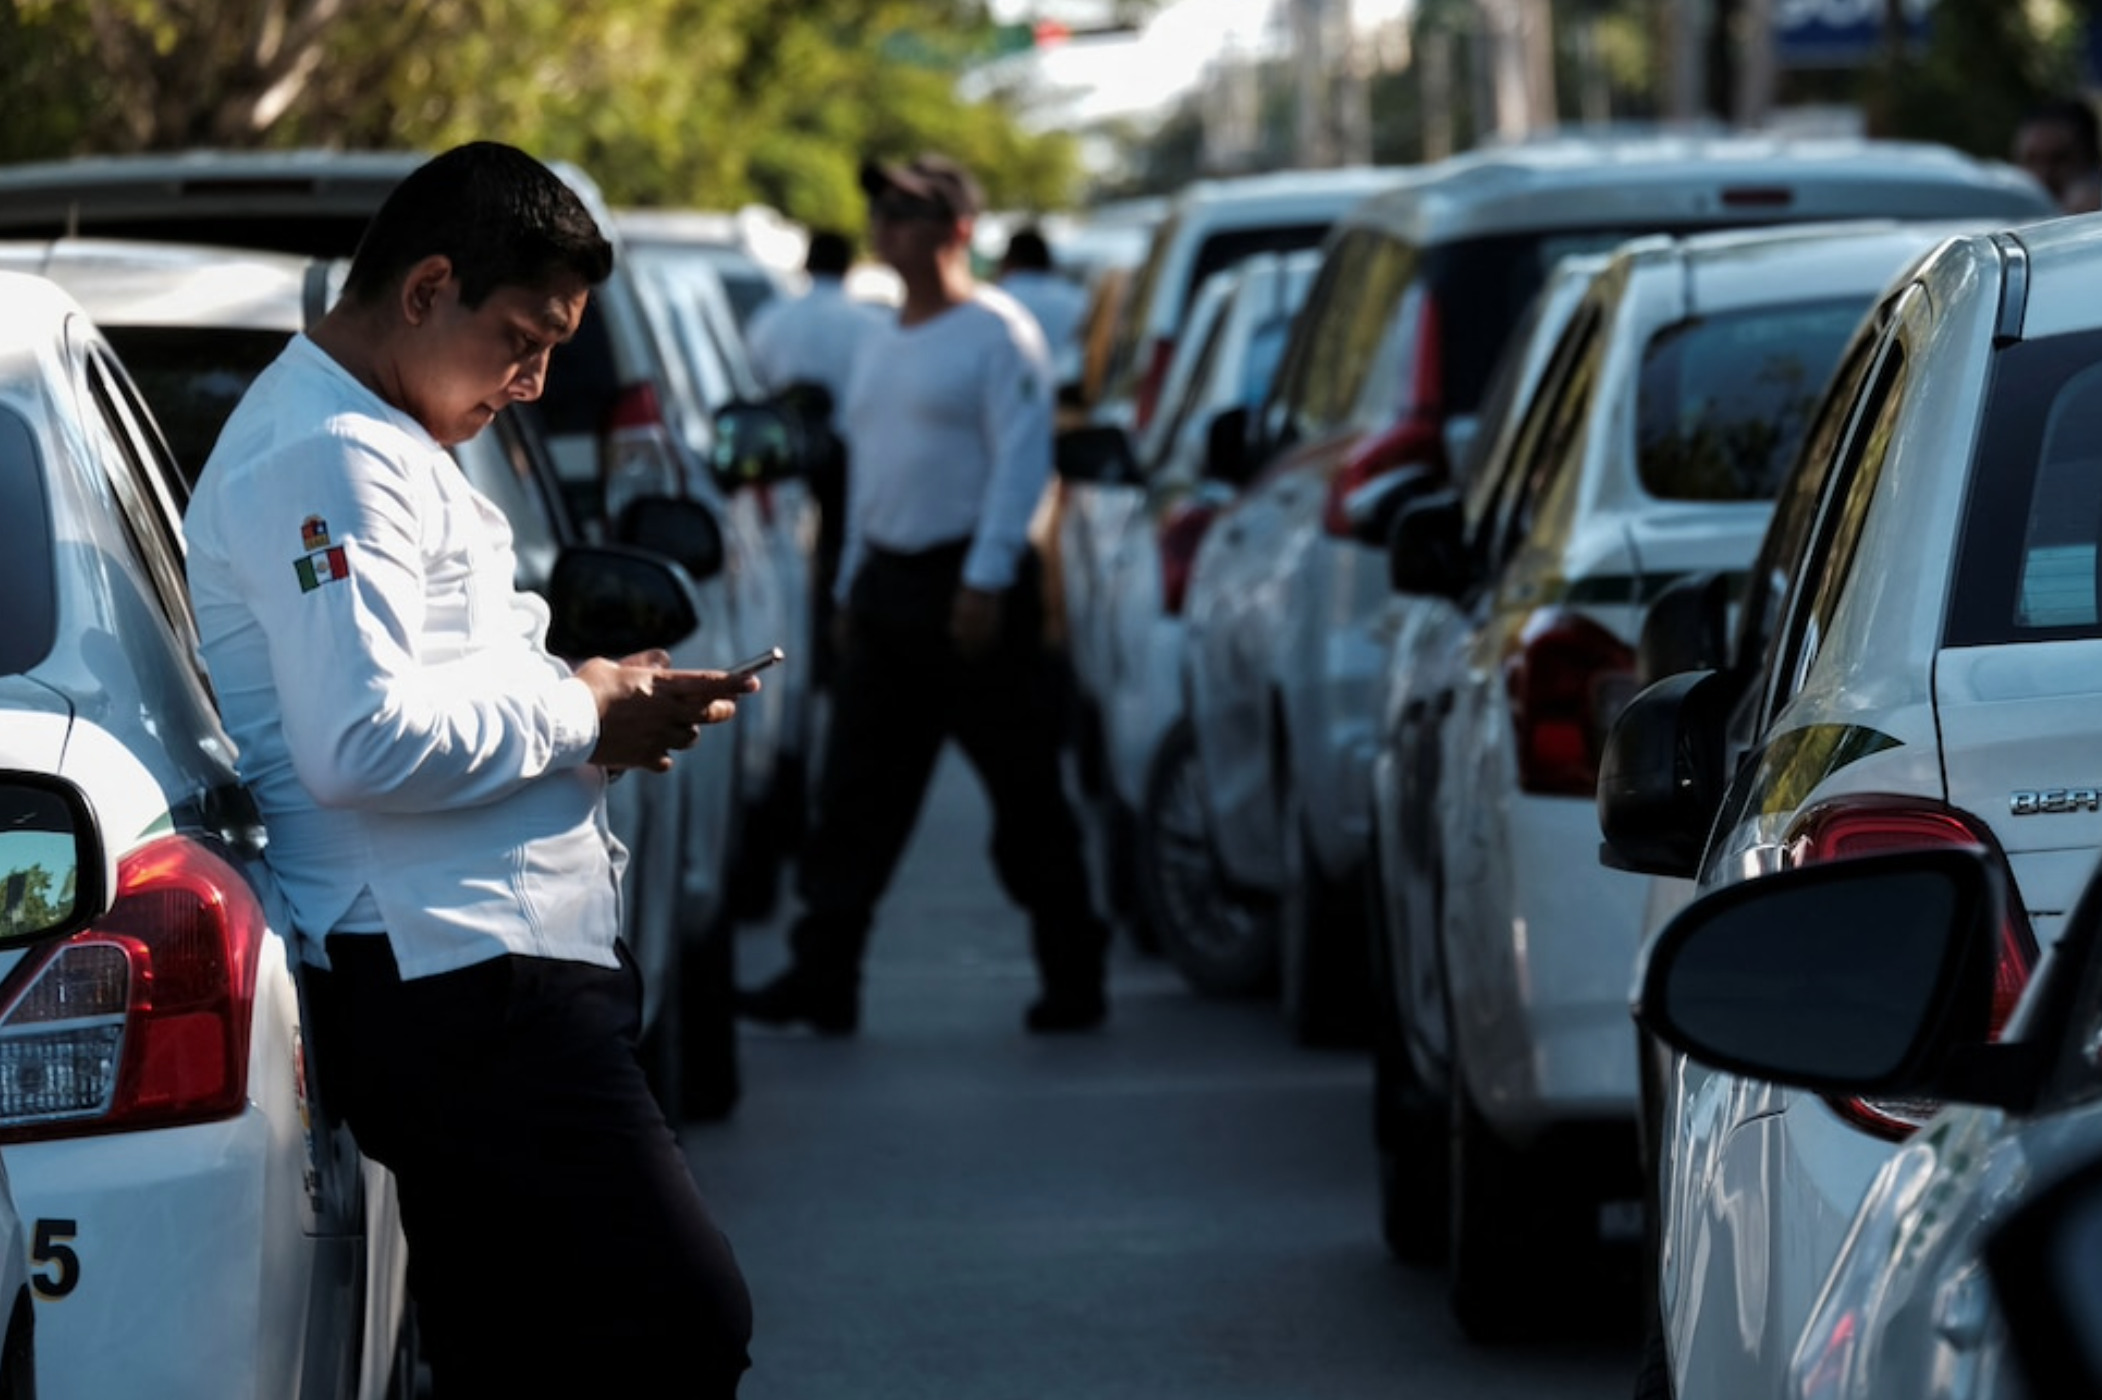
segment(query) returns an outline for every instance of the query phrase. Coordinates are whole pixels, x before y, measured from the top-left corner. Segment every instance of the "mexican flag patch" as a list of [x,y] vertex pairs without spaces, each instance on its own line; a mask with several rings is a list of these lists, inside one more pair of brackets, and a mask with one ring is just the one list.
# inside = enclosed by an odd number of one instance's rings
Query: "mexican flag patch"
[[349,568],[345,550],[341,547],[330,547],[307,555],[295,561],[295,570],[303,593],[310,592],[324,584],[349,577]]

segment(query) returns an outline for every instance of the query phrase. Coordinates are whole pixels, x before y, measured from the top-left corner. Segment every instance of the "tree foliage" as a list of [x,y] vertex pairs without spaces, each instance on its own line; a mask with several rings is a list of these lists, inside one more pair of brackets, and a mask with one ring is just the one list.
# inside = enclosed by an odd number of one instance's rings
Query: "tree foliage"
[[1077,192],[1078,148],[1065,133],[1029,134],[998,96],[974,102],[958,97],[956,77],[993,31],[983,0],[638,0],[589,7],[558,0],[195,0],[0,0],[0,160],[220,145],[439,149],[468,138],[497,138],[589,170],[616,204],[727,207],[763,201],[807,222],[851,225],[862,217],[855,170],[864,152],[895,156],[941,148],[978,170],[994,203],[1059,208]]

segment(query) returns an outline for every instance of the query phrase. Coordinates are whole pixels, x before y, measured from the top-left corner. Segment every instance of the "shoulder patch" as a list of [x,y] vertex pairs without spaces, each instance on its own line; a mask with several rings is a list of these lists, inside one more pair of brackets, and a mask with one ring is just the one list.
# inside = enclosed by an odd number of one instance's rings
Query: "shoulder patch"
[[301,556],[294,560],[295,575],[303,592],[310,592],[324,584],[348,577],[349,569],[346,552],[343,547],[333,545],[325,519],[317,515],[310,515],[301,524]]

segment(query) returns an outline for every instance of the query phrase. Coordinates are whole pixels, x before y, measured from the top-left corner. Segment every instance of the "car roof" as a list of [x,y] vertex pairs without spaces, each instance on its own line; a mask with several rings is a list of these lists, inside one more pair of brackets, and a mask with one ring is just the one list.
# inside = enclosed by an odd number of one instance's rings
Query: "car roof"
[[1185,223],[1261,223],[1294,218],[1299,210],[1329,214],[1368,196],[1394,188],[1410,168],[1402,166],[1351,166],[1325,169],[1276,171],[1251,175],[1197,180],[1185,186],[1173,200],[1169,217]]
[[7,314],[0,317],[0,391],[18,379],[22,358],[41,356],[53,343],[53,328],[67,317],[82,312],[76,300],[59,285],[35,273],[0,269],[0,306],[5,306]]
[[2041,187],[2017,168],[1930,143],[1859,138],[1797,138],[1736,134],[1687,134],[1591,139],[1575,137],[1484,149],[1400,173],[1395,187],[1355,206],[1338,225],[1378,227],[1421,245],[1505,232],[1593,226],[1630,220],[1751,223],[1883,216],[1925,219],[1975,213],[2022,221],[2042,217],[2055,209]]
[[35,272],[61,284],[98,323],[143,326],[213,325],[244,329],[297,331],[303,327],[312,298],[326,298],[329,265],[300,255],[202,245],[133,240],[61,239],[57,240],[0,240],[0,267]]

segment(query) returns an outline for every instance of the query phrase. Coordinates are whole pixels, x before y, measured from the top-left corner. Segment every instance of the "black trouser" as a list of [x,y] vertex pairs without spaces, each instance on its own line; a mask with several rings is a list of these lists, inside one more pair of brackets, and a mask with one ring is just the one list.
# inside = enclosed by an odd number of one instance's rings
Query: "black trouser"
[[990,654],[970,660],[959,656],[949,637],[949,614],[966,547],[960,543],[913,555],[871,551],[849,595],[850,635],[838,666],[811,830],[801,853],[796,885],[805,910],[790,933],[797,966],[814,977],[855,984],[872,916],[909,839],[943,743],[955,740],[985,786],[992,812],[991,859],[1004,890],[1030,916],[1032,947],[1047,992],[1100,990],[1107,930],[1093,911],[1078,822],[1068,802],[1061,775],[1056,686],[1042,643],[1041,602],[1033,553],[1002,601],[1003,633]]
[[635,1057],[641,985],[631,962],[615,969],[515,955],[404,983],[384,937],[335,935],[326,941],[333,971],[308,970],[310,1033],[322,1093],[368,1155],[391,1169],[397,1182],[423,1349],[439,1400],[608,1394],[626,1397],[731,1397],[749,1363],[750,1302],[739,1266],[713,1220]]

